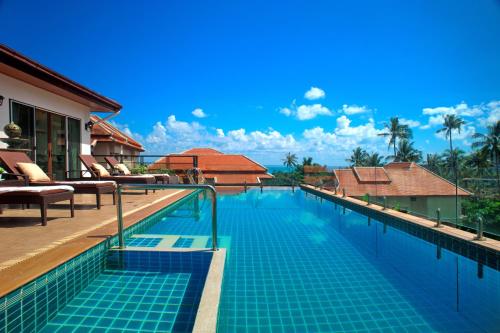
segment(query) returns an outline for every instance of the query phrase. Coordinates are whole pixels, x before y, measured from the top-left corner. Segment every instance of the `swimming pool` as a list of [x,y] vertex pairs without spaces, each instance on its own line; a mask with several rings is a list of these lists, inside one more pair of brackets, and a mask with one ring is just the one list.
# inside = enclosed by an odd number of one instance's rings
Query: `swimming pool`
[[[386,221],[382,223],[299,190],[282,189],[262,191],[254,189],[242,194],[219,196],[218,215],[219,246],[228,248],[218,322],[218,332],[461,332],[496,331],[500,326],[500,275],[497,269],[470,259],[399,230]],[[163,217],[140,233],[150,236],[182,235],[188,247],[202,238],[210,245],[210,205],[201,195],[184,202],[174,210],[166,210]]]

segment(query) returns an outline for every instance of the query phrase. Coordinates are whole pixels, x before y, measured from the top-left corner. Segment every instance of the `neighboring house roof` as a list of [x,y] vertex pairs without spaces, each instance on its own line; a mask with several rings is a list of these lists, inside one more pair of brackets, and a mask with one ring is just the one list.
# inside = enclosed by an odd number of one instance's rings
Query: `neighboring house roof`
[[192,154],[193,155],[220,155],[224,153],[211,148],[192,148],[181,153],[181,154],[186,155]]
[[219,151],[209,148],[194,148],[185,151],[179,154],[171,154],[161,158],[148,167],[150,170],[161,169],[169,169],[182,171],[192,169],[195,157],[197,160],[197,167],[201,169],[205,178],[212,178],[216,180],[216,184],[242,184],[246,181],[248,184],[259,183],[259,179],[272,178],[272,175],[268,174],[266,168],[258,163],[243,155],[235,154],[225,154]]
[[109,112],[118,112],[122,107],[119,103],[96,92],[60,74],[37,62],[27,57],[4,45],[0,44],[0,73],[16,78],[43,89],[65,97],[90,107],[92,111]]
[[[400,163],[394,162],[388,164],[383,167],[357,167],[346,169],[338,169],[334,170],[334,175],[338,182],[338,191],[345,189],[347,196],[362,196],[369,192],[370,195],[385,196],[455,196],[455,185],[443,178],[422,167],[415,163]],[[459,187],[458,192],[458,196],[469,196],[471,193]]]
[[101,121],[101,118],[95,115],[91,115],[90,120],[95,123],[92,127],[91,137],[93,146],[100,142],[112,142],[123,145],[135,150],[143,152],[144,150],[143,146],[138,142],[133,139],[129,136],[116,128],[109,123],[105,121]]

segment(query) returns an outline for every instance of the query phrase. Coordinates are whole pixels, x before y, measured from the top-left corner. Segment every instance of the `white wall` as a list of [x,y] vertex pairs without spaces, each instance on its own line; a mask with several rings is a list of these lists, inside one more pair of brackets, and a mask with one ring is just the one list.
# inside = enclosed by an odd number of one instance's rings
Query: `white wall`
[[[84,154],[90,154],[90,132],[85,131],[84,124],[89,121],[90,113],[90,108],[55,94],[28,84],[22,81],[10,77],[0,73],[0,95],[4,96],[4,101],[2,106],[0,106],[0,137],[6,137],[3,131],[3,127],[10,121],[10,105],[9,98],[23,103],[28,104],[57,113],[73,117],[81,120],[82,147],[80,151]],[[1,143],[0,148],[5,148],[5,144]]]

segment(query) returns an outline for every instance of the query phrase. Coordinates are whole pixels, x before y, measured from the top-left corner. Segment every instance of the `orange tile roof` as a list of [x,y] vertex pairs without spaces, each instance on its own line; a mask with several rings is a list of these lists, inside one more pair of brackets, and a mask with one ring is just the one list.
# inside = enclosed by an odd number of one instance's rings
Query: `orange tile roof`
[[91,121],[95,123],[92,127],[91,138],[93,142],[115,142],[139,151],[143,152],[144,150],[143,146],[132,138],[116,128],[106,121],[97,123],[96,122],[101,120],[100,116],[92,115],[90,117]]
[[383,167],[354,167],[352,169],[355,176],[359,183],[390,183],[391,181],[387,173]]
[[322,173],[327,172],[327,170],[326,166],[314,165],[307,165],[302,168],[304,168],[304,172],[305,174],[314,173]]
[[[361,168],[340,169],[334,170],[334,174],[338,182],[338,190],[341,191],[344,187],[348,196],[362,196],[368,193],[372,195],[383,196],[455,196],[455,188],[454,184],[424,168],[414,163],[390,163],[382,168],[367,167]],[[471,193],[459,187],[458,196],[469,196]],[[379,177],[384,180],[379,182]]]
[[260,184],[260,180],[272,178],[272,176],[268,174],[228,174],[218,173],[220,174],[214,173],[204,173],[205,178],[210,179],[214,179],[217,185],[226,184],[224,185],[233,184],[244,184],[245,182],[249,185],[256,184]]
[[243,155],[233,154],[226,154],[210,148],[193,148],[178,154],[171,154],[159,159],[149,166],[149,170],[164,169],[168,169],[180,171],[188,170],[193,168],[194,159],[193,156],[196,156],[198,163],[198,168],[201,169],[206,178],[217,178],[217,184],[242,184],[246,181],[249,184],[259,183],[256,179],[273,178],[267,173],[267,169],[258,163]]
[[187,155],[187,154],[198,155],[219,155],[224,153],[211,148],[193,148],[180,153]]

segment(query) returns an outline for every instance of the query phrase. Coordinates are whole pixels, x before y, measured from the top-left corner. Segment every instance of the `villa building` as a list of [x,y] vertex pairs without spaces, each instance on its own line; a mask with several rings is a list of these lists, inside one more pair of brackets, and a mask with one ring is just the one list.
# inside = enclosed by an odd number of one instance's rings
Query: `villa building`
[[[5,46],[0,45],[0,131],[1,149],[24,151],[48,174],[58,179],[63,179],[68,170],[70,176],[77,176],[81,166],[78,154],[91,154],[91,133],[90,122],[91,112],[119,113],[121,106],[117,102],[93,91],[88,88]],[[10,141],[2,130],[7,123],[15,123],[22,129],[22,135]]]
[[226,154],[210,148],[194,148],[178,154],[171,154],[161,158],[148,167],[151,170],[166,169],[172,170],[181,175],[185,175],[187,171],[194,168],[198,168],[208,182],[217,185],[241,185],[245,183],[249,185],[256,185],[261,184],[261,179],[272,178],[265,167],[243,155],[233,154]]
[[[455,185],[450,182],[415,163],[403,162],[394,162],[381,167],[354,167],[347,169],[335,169],[334,173],[339,193],[345,190],[347,196],[361,198],[367,194],[371,196],[373,200],[380,202],[386,197],[388,206],[393,207],[430,217],[435,217],[437,208],[440,208],[442,219],[455,219]],[[462,188],[458,188],[458,198],[459,212],[461,212],[461,199],[472,194]]]
[[91,144],[92,154],[95,155],[97,160],[104,163],[104,156],[112,156],[119,155],[124,156],[127,162],[134,162],[141,152],[145,152],[143,146],[138,142],[106,121],[103,121],[98,115],[93,115],[89,118],[95,125],[92,126],[91,135]]

